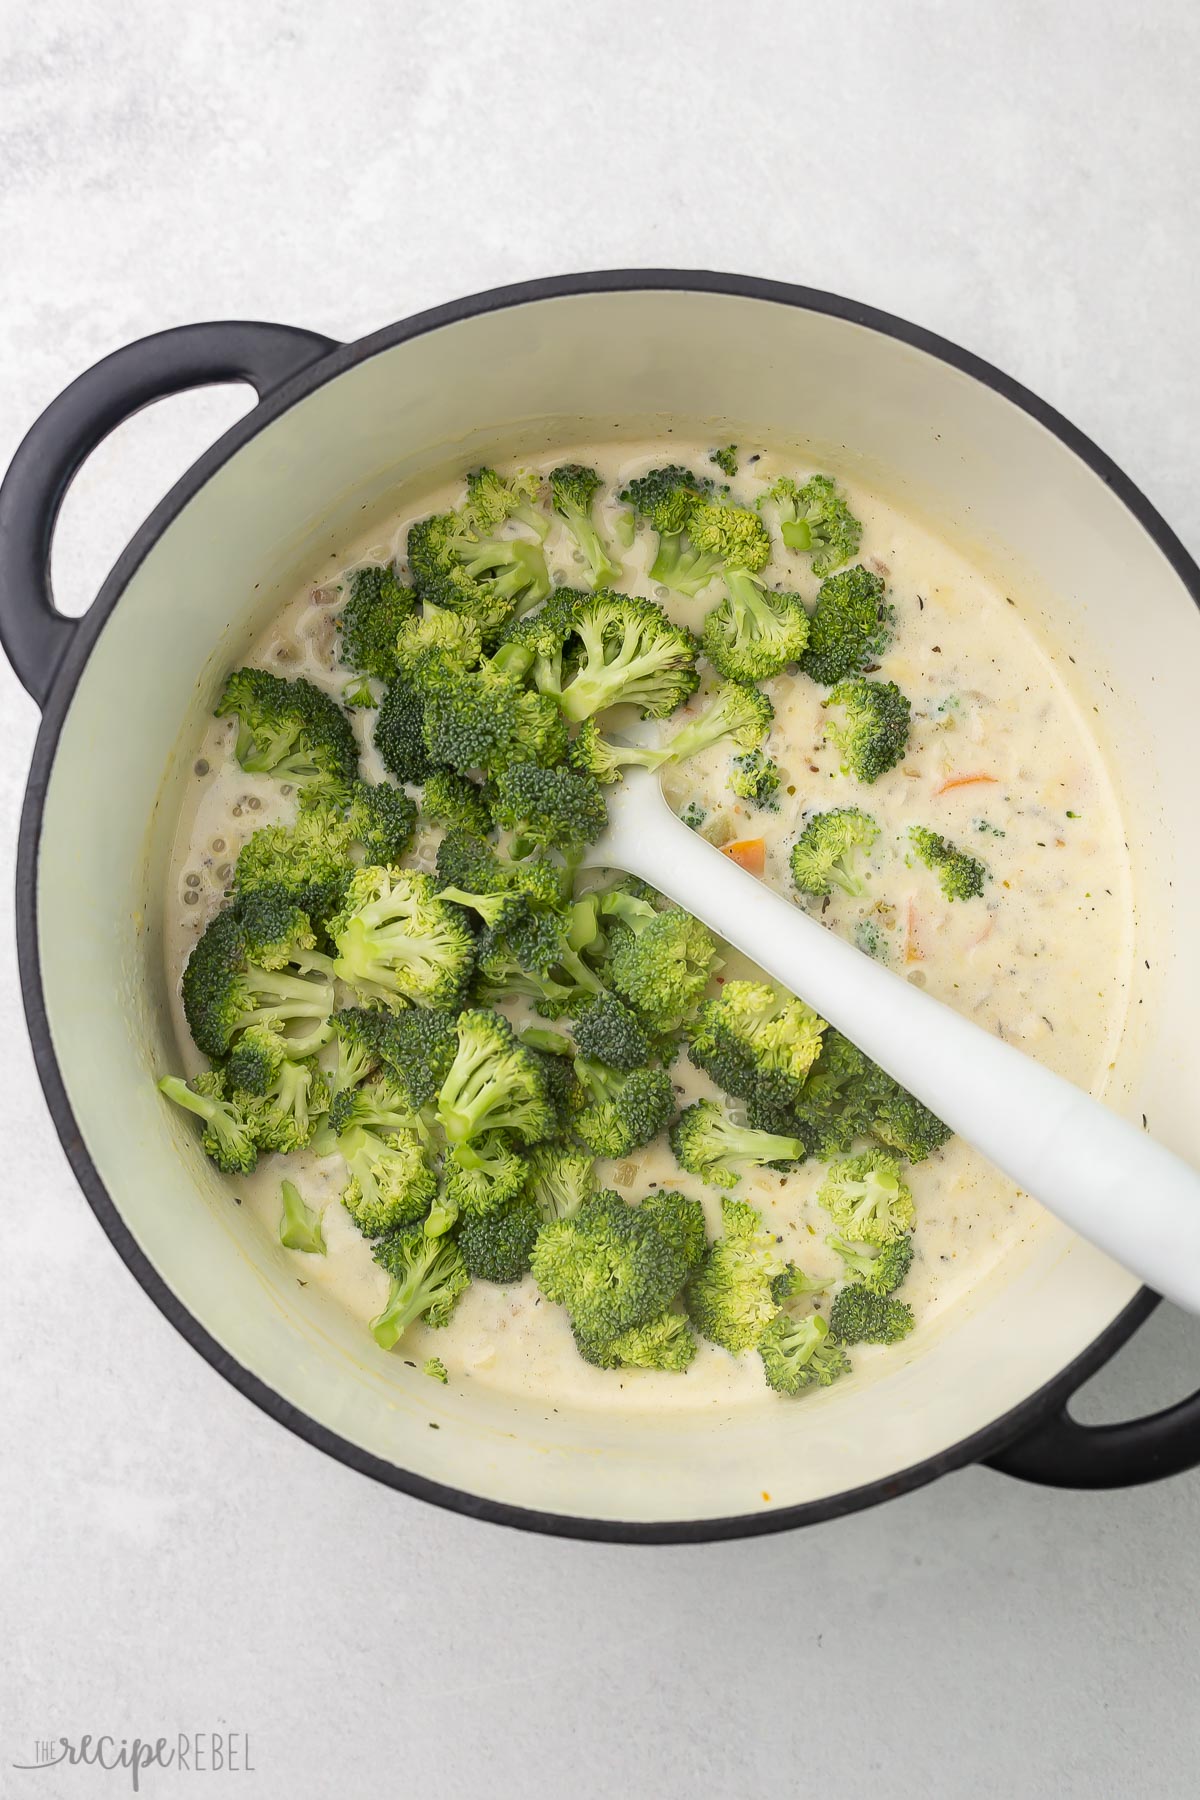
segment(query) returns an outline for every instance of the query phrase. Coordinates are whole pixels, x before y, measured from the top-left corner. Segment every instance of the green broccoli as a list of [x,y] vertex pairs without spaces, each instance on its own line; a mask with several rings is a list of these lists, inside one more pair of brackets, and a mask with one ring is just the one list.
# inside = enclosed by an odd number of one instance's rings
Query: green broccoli
[[774,1239],[764,1231],[760,1214],[749,1205],[722,1199],[723,1235],[713,1242],[686,1285],[686,1303],[693,1322],[702,1335],[735,1354],[753,1348],[776,1310],[771,1287],[781,1265]]
[[894,683],[867,681],[858,675],[837,683],[823,705],[840,707],[843,712],[843,725],[830,725],[830,735],[843,757],[845,768],[860,781],[870,784],[899,763],[907,747],[911,709],[909,701]]
[[579,1056],[573,1065],[588,1102],[575,1121],[575,1130],[587,1147],[598,1157],[619,1158],[651,1142],[666,1127],[675,1103],[669,1076],[662,1069],[642,1068],[623,1073]]
[[247,958],[263,970],[276,971],[307,962],[316,945],[315,933],[306,914],[282,892],[264,887],[239,898],[235,903],[244,938]]
[[513,855],[522,856],[534,848],[555,849],[574,856],[602,834],[607,824],[607,811],[602,790],[594,777],[582,771],[565,767],[549,768],[530,762],[517,762],[504,769],[496,779],[493,816],[498,826],[513,835]]
[[869,851],[879,836],[879,827],[871,817],[857,808],[838,808],[812,815],[791,851],[790,864],[793,882],[802,892],[819,896],[828,895],[835,885],[849,896],[863,894],[865,885],[857,867],[857,850]]
[[690,553],[684,546],[683,535],[697,506],[714,491],[714,484],[706,477],[698,477],[678,465],[670,465],[650,472],[631,481],[618,497],[650,523],[658,535],[657,553],[649,571],[651,580],[671,585],[674,579],[687,577]]
[[182,998],[189,1029],[198,1049],[215,1060],[225,1056],[237,1034],[256,1024],[273,1024],[286,1035],[290,1054],[303,1057],[329,1039],[334,996],[333,967],[330,959],[311,951],[297,950],[286,967],[267,970],[251,961],[251,946],[237,906],[224,908],[215,915],[191,952],[182,980]]
[[837,1234],[828,1234],[825,1241],[841,1258],[848,1274],[853,1274],[870,1292],[882,1295],[889,1293],[901,1285],[911,1266],[914,1254],[912,1234],[906,1232],[894,1238],[877,1250],[849,1242]]
[[815,1292],[824,1292],[831,1284],[831,1278],[810,1276],[796,1264],[789,1262],[774,1279],[772,1285],[772,1296],[781,1307],[788,1299]]
[[541,544],[515,537],[503,538],[478,534],[471,516],[449,511],[412,524],[408,537],[408,558],[413,581],[421,600],[474,619],[485,637],[498,631],[516,611],[524,610],[547,597],[551,585]]
[[620,578],[621,568],[610,556],[593,521],[592,510],[596,495],[602,484],[596,471],[579,464],[564,464],[554,469],[549,477],[552,508],[564,519],[588,569],[591,585],[595,587],[606,585]]
[[745,1171],[797,1162],[805,1158],[806,1148],[802,1140],[735,1125],[713,1101],[701,1100],[684,1109],[670,1129],[670,1143],[681,1167],[712,1185],[731,1188],[737,1185]]
[[531,1265],[534,1278],[546,1298],[565,1307],[577,1336],[591,1345],[608,1343],[630,1329],[655,1321],[679,1292],[687,1275],[685,1259],[662,1237],[642,1210],[627,1205],[611,1190],[590,1197],[575,1215],[543,1225],[534,1246]]
[[611,783],[621,780],[626,768],[635,767],[657,770],[670,758],[670,746],[651,747],[620,742],[605,737],[597,720],[593,717],[584,721],[569,747],[568,755],[572,767],[590,774],[601,783]]
[[874,1149],[829,1165],[818,1198],[847,1239],[882,1247],[912,1227],[914,1211],[911,1192],[901,1175],[899,1163],[883,1150]]
[[725,982],[719,997],[703,1002],[690,1033],[689,1057],[729,1095],[751,1101],[762,1098],[773,1099],[781,1107],[797,1102],[820,1052],[826,1024],[801,1000],[785,995],[766,983],[737,980]]
[[732,757],[727,785],[737,795],[763,810],[779,811],[778,793],[782,779],[779,766],[759,748]]
[[790,549],[812,553],[812,569],[821,578],[850,560],[858,552],[862,533],[861,523],[852,515],[845,499],[832,479],[826,476],[815,475],[802,485],[787,477],[780,478],[761,498],[775,502],[783,542]]
[[443,1170],[446,1195],[457,1211],[470,1216],[494,1210],[518,1198],[525,1189],[528,1168],[503,1131],[495,1131],[469,1142],[461,1143],[446,1157]]
[[532,1250],[543,1222],[539,1209],[529,1201],[517,1200],[480,1214],[468,1214],[458,1226],[457,1243],[468,1273],[472,1278],[505,1285],[519,1282],[529,1272]]
[[329,920],[328,929],[337,951],[333,971],[368,1001],[399,1009],[408,1001],[435,1008],[453,1008],[460,999],[473,967],[473,939],[459,909],[438,898],[435,881],[429,874],[368,865],[353,875],[338,912]]
[[768,1386],[781,1394],[794,1395],[817,1386],[825,1387],[850,1370],[850,1361],[840,1343],[830,1340],[830,1325],[820,1314],[813,1314],[797,1319],[781,1308],[769,1322],[759,1337],[758,1346]]
[[884,600],[884,580],[859,564],[822,581],[812,619],[807,650],[801,660],[801,667],[814,681],[832,687],[874,664],[886,648],[891,635],[895,610]]
[[455,1013],[442,1009],[415,1007],[396,1012],[373,1008],[345,1008],[334,1014],[333,1023],[338,1042],[340,1078],[331,1082],[332,1091],[355,1086],[375,1068],[381,1072],[398,1095],[398,1103],[415,1115],[434,1098],[450,1066],[457,1045]]
[[844,1345],[863,1342],[890,1344],[901,1341],[913,1328],[915,1321],[911,1306],[888,1295],[881,1295],[860,1284],[852,1284],[842,1288],[835,1298],[830,1313],[829,1326],[831,1335]]
[[710,460],[730,478],[736,477],[738,470],[738,444],[730,444],[722,448],[715,449],[710,452]]
[[587,1000],[575,1014],[573,1022],[574,1037],[580,1055],[589,1060],[600,1062],[623,1072],[629,1072],[649,1062],[652,1052],[650,1041],[634,1013],[614,995],[604,993]]
[[802,657],[809,638],[809,620],[798,594],[769,589],[750,572],[729,567],[725,572],[726,596],[705,615],[701,639],[704,652],[721,675],[749,683],[773,677]]
[[936,875],[943,894],[951,901],[980,897],[989,875],[986,865],[951,843],[938,833],[918,826],[910,827],[909,835],[919,860]]
[[320,1211],[307,1205],[294,1183],[285,1179],[281,1186],[282,1212],[279,1227],[279,1238],[283,1247],[302,1253],[325,1255],[327,1250],[323,1235]]
[[390,1293],[384,1311],[370,1322],[371,1332],[382,1349],[392,1349],[411,1325],[421,1319],[431,1327],[445,1326],[470,1279],[457,1245],[445,1237],[429,1237],[419,1226],[386,1234],[375,1248],[375,1257],[393,1278]]
[[353,843],[358,846],[367,862],[373,864],[396,863],[410,847],[415,831],[417,815],[417,805],[401,788],[387,782],[372,784],[360,780],[354,783],[342,810],[346,829]]
[[337,1143],[351,1177],[341,1199],[363,1235],[371,1238],[422,1219],[437,1195],[437,1179],[426,1160],[425,1148],[417,1132],[402,1128],[380,1133],[355,1125],[341,1135]]
[[679,908],[671,907],[659,912],[650,907],[648,916],[614,930],[605,971],[612,986],[653,1033],[671,1033],[691,1018],[712,975],[721,967],[715,938],[701,922]]
[[704,1210],[702,1203],[677,1191],[658,1189],[641,1201],[640,1210],[652,1223],[661,1236],[683,1257],[689,1272],[699,1266],[707,1251],[708,1243]]
[[700,498],[691,508],[684,534],[660,536],[659,550],[650,572],[652,577],[690,598],[699,594],[719,574],[759,571],[771,555],[769,537],[756,512],[737,506],[721,495]]
[[205,1152],[223,1173],[249,1175],[257,1163],[258,1148],[246,1118],[238,1105],[226,1098],[224,1077],[218,1070],[212,1070],[199,1075],[188,1083],[177,1077],[165,1077],[157,1083],[159,1091],[168,1099],[201,1119],[204,1125],[202,1144]]
[[696,663],[699,646],[691,632],[673,623],[655,602],[602,589],[577,601],[572,608],[570,636],[566,642],[571,654],[559,687],[545,686],[542,691],[554,693],[566,719],[575,724],[611,706],[626,704],[637,707],[643,717],[665,717],[683,703],[699,685]]
[[426,602],[419,614],[406,621],[396,640],[395,653],[397,674],[422,694],[431,683],[452,672],[462,673],[475,669],[482,658],[482,636],[478,622],[473,619]]
[[219,717],[234,715],[237,720],[236,759],[248,773],[267,773],[298,788],[304,803],[335,797],[358,775],[358,754],[353,731],[345,715],[332,698],[303,677],[290,681],[262,669],[242,668],[229,675],[214,714]]
[[374,744],[386,770],[398,782],[419,784],[425,781],[433,767],[424,736],[425,703],[422,697],[407,678],[396,677],[387,688],[374,722]]
[[526,1194],[545,1222],[572,1217],[595,1191],[593,1158],[589,1154],[567,1146],[544,1144],[531,1149],[526,1160]]
[[238,1091],[259,1096],[265,1095],[278,1078],[281,1067],[288,1055],[288,1045],[283,1036],[271,1022],[249,1027],[236,1041],[225,1065],[226,1082],[231,1093]]
[[434,763],[449,766],[462,775],[477,767],[495,776],[515,762],[556,765],[566,757],[567,733],[553,698],[526,690],[518,681],[487,664],[477,671],[446,673],[430,686],[426,697],[423,726],[427,749]]
[[541,480],[533,471],[522,470],[507,478],[490,467],[483,467],[467,475],[467,495],[465,511],[475,529],[484,533],[493,531],[512,518],[532,529],[540,541],[545,539],[549,529],[549,520],[536,504],[541,492]]
[[450,830],[464,831],[482,838],[488,836],[492,829],[491,815],[482,791],[476,783],[448,769],[432,770],[424,785],[420,806],[422,816]]
[[632,1368],[674,1373],[685,1373],[696,1353],[696,1341],[685,1313],[667,1309],[644,1325],[637,1325],[609,1340],[594,1341],[577,1329],[575,1333],[576,1345],[584,1359],[604,1369]]
[[555,590],[545,604],[533,612],[510,622],[500,635],[490,664],[495,670],[518,680],[531,679],[539,692],[555,695],[560,691],[563,679],[564,655],[578,606],[592,598],[588,590],[561,587]]
[[665,748],[672,761],[681,762],[698,754],[724,738],[729,738],[745,752],[756,750],[768,737],[774,718],[774,708],[768,697],[752,685],[736,681],[727,681],[720,687],[710,703],[699,717],[683,727],[669,740]]
[[369,679],[365,677],[354,677],[343,685],[341,696],[343,705],[349,709],[373,709],[379,704]]
[[877,1098],[869,1128],[872,1134],[888,1147],[898,1151],[910,1162],[920,1162],[942,1146],[953,1135],[949,1128],[915,1097],[890,1079],[885,1078]]
[[239,852],[231,885],[236,899],[265,888],[281,892],[313,920],[322,921],[336,904],[349,876],[349,857],[352,841],[346,820],[333,807],[302,811],[292,826],[274,825],[256,830]]
[[296,1061],[284,1060],[264,1094],[235,1093],[234,1098],[260,1149],[287,1154],[306,1147],[313,1137],[319,1116],[327,1109],[330,1098],[316,1061],[310,1058]]
[[386,683],[396,676],[396,643],[401,627],[414,611],[417,596],[401,584],[393,567],[385,565],[367,565],[352,571],[349,584],[349,597],[337,617],[339,661],[347,668]]
[[438,1120],[452,1146],[502,1130],[512,1131],[527,1143],[549,1136],[554,1122],[542,1071],[531,1052],[518,1045],[508,1020],[494,1011],[475,1010],[462,1013],[457,1022],[458,1048],[438,1097]]
[[422,1373],[428,1377],[434,1379],[443,1385],[447,1385],[449,1381],[449,1374],[443,1362],[437,1357],[429,1357],[422,1366]]

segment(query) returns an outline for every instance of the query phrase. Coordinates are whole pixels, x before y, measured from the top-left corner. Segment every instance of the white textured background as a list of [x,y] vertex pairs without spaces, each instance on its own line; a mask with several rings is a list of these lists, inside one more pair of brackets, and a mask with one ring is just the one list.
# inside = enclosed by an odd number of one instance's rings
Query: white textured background
[[[824,1790],[842,1796],[1193,1796],[1200,1762],[1200,1474],[1117,1496],[1041,1492],[974,1470],[870,1514],[800,1534],[710,1548],[639,1550],[535,1540],[440,1513],[368,1484],[271,1425],[187,1349],[126,1274],[77,1192],[42,1105],[24,1036],[9,928],[0,947],[0,1118],[7,1158],[0,1212],[0,1795],[128,1792],[122,1775],[10,1772],[42,1734],[248,1730],[257,1773],[206,1785],[289,1800],[338,1795],[729,1797]],[[919,320],[1007,367],[1099,438],[1198,551],[1200,15],[1193,0],[811,5],[398,0],[145,2],[0,0],[0,464],[40,409],[84,366],[142,332],[209,316],[278,318],[348,338],[461,292],[546,272],[623,265],[713,266],[822,285]],[[96,456],[70,496],[55,557],[60,599],[80,609],[148,506],[247,401],[228,390],[172,401],[137,420]],[[1163,1405],[1200,1381],[1200,1327],[1164,1307],[1093,1385],[1079,1411],[1090,1420]],[[36,711],[0,670],[3,904]],[[199,1792],[198,1777],[147,1779],[152,1795]]]

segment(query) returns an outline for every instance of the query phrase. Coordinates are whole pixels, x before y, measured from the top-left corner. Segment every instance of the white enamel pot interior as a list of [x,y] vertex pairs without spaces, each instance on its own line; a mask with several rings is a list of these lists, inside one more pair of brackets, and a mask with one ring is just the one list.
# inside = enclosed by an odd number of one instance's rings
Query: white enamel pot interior
[[[1194,810],[1186,729],[1200,657],[1200,627],[1186,558],[1146,505],[1115,493],[1095,451],[1001,377],[921,332],[828,298],[729,277],[577,277],[466,301],[345,349],[275,327],[199,327],[131,346],[56,402],[70,467],[135,403],[200,380],[246,375],[268,396],[170,495],[131,547],[81,628],[3,601],[5,642],[47,711],[27,809],[22,867],[23,971],[36,1051],[57,1123],[95,1209],[142,1282],[186,1334],[247,1394],[316,1443],[397,1486],[472,1512],[569,1534],[662,1539],[767,1530],[876,1500],[1013,1438],[1119,1341],[1148,1307],[1135,1279],[1050,1220],[969,1298],[895,1352],[887,1373],[794,1403],[658,1416],[570,1410],[432,1383],[296,1279],[291,1260],[243,1217],[183,1117],[160,1101],[153,1079],[178,1062],[168,1020],[158,908],[174,820],[197,734],[224,677],[294,581],[320,566],[349,523],[386,515],[403,485],[556,444],[666,428],[798,450],[801,460],[857,473],[1008,572],[1025,616],[1075,656],[1078,691],[1120,769],[1139,883],[1133,1018],[1108,1094],[1183,1155],[1200,1160],[1193,1064],[1200,873],[1193,833],[1163,829]],[[0,526],[0,552],[10,553],[39,472],[15,466]],[[58,495],[42,505],[46,536]]]

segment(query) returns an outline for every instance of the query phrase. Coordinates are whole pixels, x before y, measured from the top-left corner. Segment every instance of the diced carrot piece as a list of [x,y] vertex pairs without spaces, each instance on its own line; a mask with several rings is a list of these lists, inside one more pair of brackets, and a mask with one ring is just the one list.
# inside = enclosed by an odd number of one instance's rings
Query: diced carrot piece
[[949,777],[934,789],[934,797],[939,796],[952,790],[978,784],[995,784],[997,780],[995,776],[982,773],[956,775]]
[[925,958],[918,938],[916,902],[910,898],[907,904],[906,924],[905,963],[922,962]]
[[756,876],[762,876],[765,870],[765,840],[761,838],[736,840],[722,847],[722,852],[741,868]]

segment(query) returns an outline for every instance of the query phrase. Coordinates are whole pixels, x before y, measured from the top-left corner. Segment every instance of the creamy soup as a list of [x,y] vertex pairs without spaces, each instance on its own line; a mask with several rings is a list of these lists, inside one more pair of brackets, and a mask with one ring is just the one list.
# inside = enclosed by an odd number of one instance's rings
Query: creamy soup
[[[702,832],[717,844],[751,836],[765,839],[767,880],[843,935],[871,945],[894,970],[1079,1084],[1101,1093],[1124,1021],[1132,931],[1130,878],[1120,817],[1100,753],[1060,666],[1021,618],[1020,599],[882,498],[850,482],[849,500],[864,529],[859,559],[887,577],[897,629],[880,667],[912,700],[912,730],[903,762],[868,789],[841,773],[820,706],[827,690],[787,674],[765,685],[777,711],[768,750],[783,772],[777,812],[758,809],[729,790],[730,748],[722,744],[666,776],[665,789],[677,807],[703,809]],[[412,1328],[394,1354],[418,1364],[436,1353],[451,1376],[568,1404],[701,1407],[768,1398],[757,1355],[735,1358],[704,1341],[686,1375],[593,1369],[576,1353],[565,1313],[543,1300],[529,1277],[511,1288],[473,1282],[445,1329]],[[178,1006],[179,981],[192,945],[223,898],[240,845],[262,824],[291,818],[295,803],[271,777],[246,775],[234,760],[235,722],[214,720],[196,749],[190,801],[180,821],[166,899],[166,943],[184,1072],[202,1068]],[[908,1171],[916,1207],[915,1261],[901,1293],[918,1316],[911,1346],[1031,1231],[1039,1209],[962,1141]],[[291,1178],[322,1217],[326,1256],[280,1250],[302,1282],[322,1289],[366,1323],[384,1307],[390,1284],[338,1199],[347,1176],[340,1156],[264,1156],[253,1176],[236,1181],[237,1194],[273,1237],[278,1233],[281,1179]],[[343,596],[336,571],[404,555],[409,522],[460,500],[462,483],[398,496],[393,524],[343,548],[278,615],[243,660],[343,692],[348,673],[336,661],[335,615]],[[866,808],[882,828],[867,862],[867,894],[809,901],[793,893],[787,859],[808,812],[846,804]],[[843,1273],[824,1239],[832,1224],[815,1200],[823,1169],[812,1163],[784,1175],[769,1170],[743,1178],[737,1195],[759,1208],[784,1249],[812,1274]],[[541,466],[579,459],[598,467],[614,495],[628,478],[670,460],[713,473],[707,447],[669,439],[632,446],[563,446]],[[617,1164],[600,1164],[600,1180],[635,1201],[660,1184],[703,1198],[713,1234],[719,1229],[719,1194],[680,1170],[664,1141]],[[991,875],[981,898],[949,903],[933,874],[910,857],[910,826],[929,826],[985,862]],[[623,560],[622,587],[660,600],[672,615],[698,629],[720,586],[695,601],[669,594],[647,580],[655,533],[643,526]],[[750,505],[778,474],[810,473],[807,462],[744,454],[732,497]],[[814,597],[809,558],[778,549],[765,577]],[[556,521],[545,546],[552,571],[569,584],[580,578],[572,539]],[[717,1090],[681,1054],[672,1071],[681,1104]],[[374,712],[354,712],[367,778],[384,776],[370,740]],[[859,1375],[886,1365],[889,1350],[859,1345],[852,1354]],[[439,832],[425,832],[407,860],[431,868]],[[670,732],[704,703],[701,693],[684,713],[638,734]],[[728,952],[724,975],[753,973],[746,960]],[[597,508],[611,543],[612,499]]]

